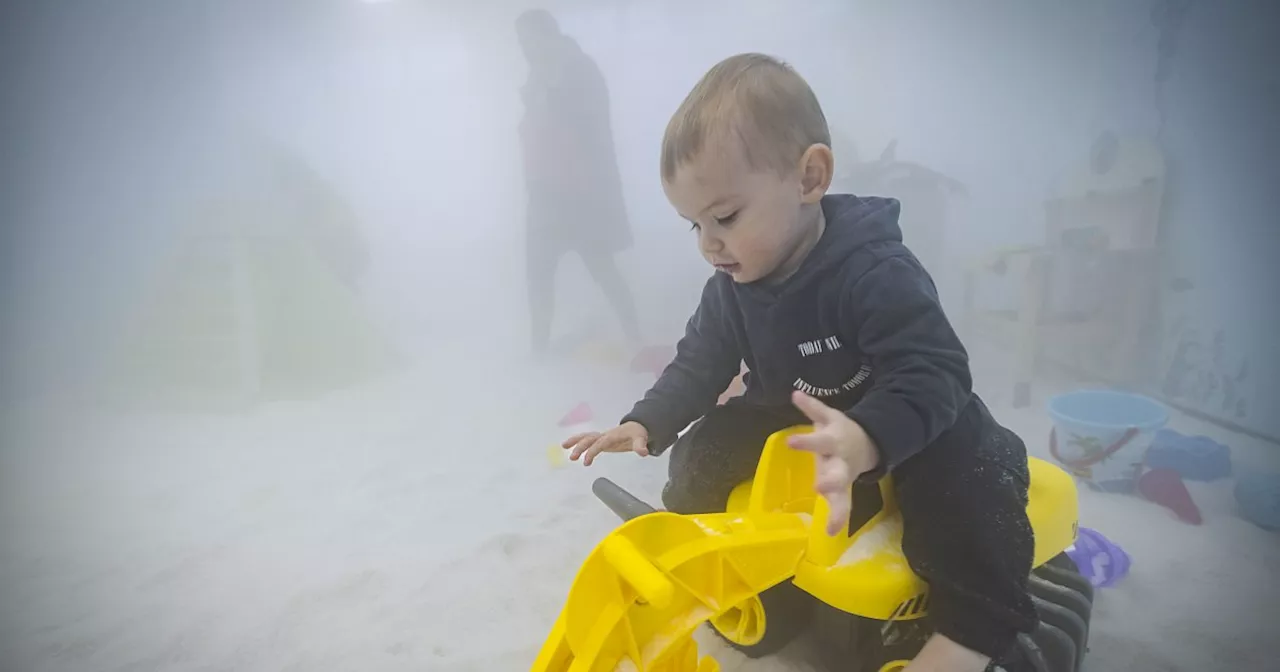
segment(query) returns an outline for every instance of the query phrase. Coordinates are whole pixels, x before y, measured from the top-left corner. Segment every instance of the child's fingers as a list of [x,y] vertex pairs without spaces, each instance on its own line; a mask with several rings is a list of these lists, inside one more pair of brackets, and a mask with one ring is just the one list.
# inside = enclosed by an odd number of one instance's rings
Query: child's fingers
[[813,453],[819,456],[830,456],[834,455],[837,447],[834,438],[821,431],[794,435],[788,438],[788,446],[795,449]]
[[589,433],[582,436],[580,440],[571,443],[567,441],[566,443],[572,446],[569,458],[572,461],[576,461],[594,446],[602,440],[603,435],[596,433]]
[[587,467],[591,466],[596,456],[603,451],[605,444],[603,440],[594,443],[583,455],[583,465]]
[[[587,433],[579,436],[585,437],[575,445],[570,455],[571,460],[582,458],[584,466],[590,466],[601,452],[623,452],[632,451],[641,456],[648,456],[648,451],[645,439],[641,437],[625,437],[613,432],[608,432],[603,434],[593,433]],[[570,441],[566,441],[566,445],[573,445]]]
[[851,490],[838,490],[825,496],[830,510],[827,526],[827,532],[829,536],[835,536],[848,526],[849,519],[851,512]]
[[573,435],[560,444],[565,449],[570,449],[575,447],[579,443],[591,436],[598,436],[599,432],[584,432]]
[[835,458],[820,458],[815,481],[815,488],[824,495],[850,489],[852,485],[853,479],[849,465],[843,460]]
[[603,452],[620,452],[629,450],[629,445],[614,434],[605,433],[584,452],[583,462],[584,466],[591,466],[597,456]]
[[844,460],[833,457],[819,457],[815,482],[815,488],[827,501],[830,513],[827,525],[828,535],[834,535],[847,526],[852,507],[852,478],[849,466]]
[[793,391],[792,400],[795,406],[800,410],[817,426],[821,426],[830,422],[834,414],[842,414],[837,410],[830,407],[813,397],[801,391]]

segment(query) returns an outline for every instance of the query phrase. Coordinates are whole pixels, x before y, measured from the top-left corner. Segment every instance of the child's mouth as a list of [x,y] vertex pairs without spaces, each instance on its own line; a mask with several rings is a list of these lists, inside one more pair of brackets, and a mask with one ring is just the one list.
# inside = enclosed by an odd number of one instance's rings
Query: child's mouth
[[718,270],[730,274],[736,273],[740,268],[740,264],[736,263],[732,263],[730,264],[714,264],[714,267]]

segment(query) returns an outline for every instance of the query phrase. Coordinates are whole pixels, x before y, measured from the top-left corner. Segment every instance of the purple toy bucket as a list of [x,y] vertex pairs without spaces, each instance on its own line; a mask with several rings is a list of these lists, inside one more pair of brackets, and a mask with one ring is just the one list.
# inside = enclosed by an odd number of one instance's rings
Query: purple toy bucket
[[1091,582],[1093,586],[1100,588],[1111,587],[1128,573],[1130,566],[1130,558],[1126,552],[1097,531],[1080,526],[1075,544],[1066,551],[1068,556],[1075,562],[1080,573]]

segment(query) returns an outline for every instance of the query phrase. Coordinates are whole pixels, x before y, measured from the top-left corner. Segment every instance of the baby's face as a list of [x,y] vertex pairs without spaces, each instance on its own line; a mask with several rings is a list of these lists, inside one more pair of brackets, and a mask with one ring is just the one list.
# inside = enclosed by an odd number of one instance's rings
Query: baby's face
[[681,216],[692,223],[702,256],[718,270],[729,274],[735,282],[746,283],[768,278],[793,255],[805,236],[801,219],[803,190],[798,168],[794,175],[782,176],[771,170],[751,168],[741,147],[735,143],[710,143],[692,160],[681,165],[671,180],[663,182],[666,196]]

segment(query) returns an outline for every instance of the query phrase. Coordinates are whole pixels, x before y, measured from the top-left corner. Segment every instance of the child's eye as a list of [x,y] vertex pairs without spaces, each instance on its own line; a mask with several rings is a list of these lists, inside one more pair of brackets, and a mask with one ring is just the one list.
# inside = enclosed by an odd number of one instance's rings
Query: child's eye
[[690,231],[696,231],[700,229],[699,224],[695,221],[691,221],[691,226]]
[[715,218],[718,225],[725,226],[731,224],[735,221],[738,216],[739,212],[735,210],[735,212],[729,215],[719,218]]

